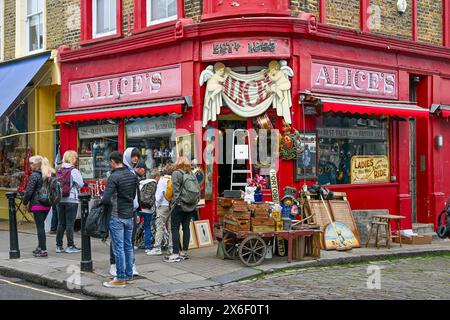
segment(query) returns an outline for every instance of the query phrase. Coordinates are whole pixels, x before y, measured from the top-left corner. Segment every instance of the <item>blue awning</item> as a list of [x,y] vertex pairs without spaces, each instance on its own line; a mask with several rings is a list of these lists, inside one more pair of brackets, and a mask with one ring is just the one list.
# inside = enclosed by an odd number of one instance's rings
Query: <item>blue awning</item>
[[6,111],[27,85],[50,57],[50,53],[46,53],[44,54],[12,62],[7,62],[0,65],[0,117]]

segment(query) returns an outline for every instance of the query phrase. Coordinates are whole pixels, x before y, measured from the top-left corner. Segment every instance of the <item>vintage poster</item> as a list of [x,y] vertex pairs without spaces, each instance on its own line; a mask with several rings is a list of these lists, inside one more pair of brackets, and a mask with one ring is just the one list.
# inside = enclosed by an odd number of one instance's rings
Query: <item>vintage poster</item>
[[94,177],[94,165],[93,158],[94,157],[91,156],[87,157],[79,157],[78,162],[78,167],[82,175],[83,179],[93,179]]
[[184,156],[190,161],[193,161],[194,159],[198,160],[196,150],[195,137],[194,132],[190,134],[176,137],[176,141],[177,157]]
[[295,167],[295,180],[308,179],[313,179],[317,177],[316,160],[317,151],[316,150],[316,133],[300,133],[301,141],[301,146],[302,152],[297,155],[296,163]]
[[385,182],[390,182],[390,170],[389,161],[387,156],[353,156],[351,159],[351,183],[354,184],[362,183]]
[[205,161],[206,165],[205,180],[205,200],[213,200],[213,177],[214,159],[215,137],[215,131],[214,127],[208,127],[208,129],[206,132],[206,138]]

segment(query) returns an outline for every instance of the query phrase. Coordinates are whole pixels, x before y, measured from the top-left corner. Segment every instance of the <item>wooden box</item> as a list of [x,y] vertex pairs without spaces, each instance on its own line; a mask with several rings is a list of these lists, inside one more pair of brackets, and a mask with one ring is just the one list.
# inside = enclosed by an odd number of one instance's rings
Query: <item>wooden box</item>
[[295,239],[292,243],[292,256],[293,260],[299,260],[316,259],[320,258],[321,248],[321,233],[316,233],[309,236],[302,236]]
[[220,206],[217,206],[216,208],[216,212],[218,216],[224,216],[228,214],[232,214],[233,212],[232,208],[224,208]]
[[225,216],[223,221],[224,223],[224,227],[229,230],[237,232],[242,231],[250,231],[250,220],[248,219],[240,219],[233,216],[232,216],[226,215],[228,216]]
[[236,218],[249,220],[251,218],[251,214],[250,211],[233,211],[232,214],[232,216]]
[[233,203],[233,199],[230,198],[226,198],[220,197],[216,200],[218,200],[218,205],[224,208],[228,208],[232,207]]
[[258,225],[256,226],[252,226],[252,231],[255,232],[274,232],[275,230],[275,226],[262,226]]
[[[432,242],[432,235],[419,235],[417,236],[413,236],[410,238],[403,236],[401,236],[401,240],[402,244],[419,245],[427,244],[431,244]],[[394,238],[393,241],[399,243],[399,238]]]
[[270,218],[251,218],[252,227],[253,226],[275,226],[275,222],[272,218],[268,217]]

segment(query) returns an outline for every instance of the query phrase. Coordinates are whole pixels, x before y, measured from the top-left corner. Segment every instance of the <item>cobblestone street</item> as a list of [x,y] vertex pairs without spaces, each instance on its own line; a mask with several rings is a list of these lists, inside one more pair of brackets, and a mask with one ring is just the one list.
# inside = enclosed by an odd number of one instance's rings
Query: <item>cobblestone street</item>
[[[347,299],[450,299],[450,254],[442,256],[411,258],[396,260],[380,261],[369,263],[328,267],[321,267],[293,270],[266,276],[260,279],[243,281],[205,289],[195,289],[178,294],[166,295],[164,299],[234,299],[238,300],[253,299]],[[376,269],[377,265],[381,270],[381,289],[368,289],[368,278],[375,273],[367,271]]]

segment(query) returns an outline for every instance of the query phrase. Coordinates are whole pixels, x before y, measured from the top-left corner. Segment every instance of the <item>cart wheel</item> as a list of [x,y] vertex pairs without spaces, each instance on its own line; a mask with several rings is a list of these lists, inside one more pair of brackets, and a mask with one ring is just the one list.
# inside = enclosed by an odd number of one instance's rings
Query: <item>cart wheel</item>
[[261,237],[257,236],[249,236],[242,241],[239,247],[239,257],[242,262],[247,266],[252,267],[256,266],[260,264],[264,261],[267,250],[267,246],[265,242]]
[[224,234],[222,240],[222,246],[223,248],[224,256],[229,259],[236,259],[237,257],[238,251],[237,238],[235,234],[228,232],[224,232]]

